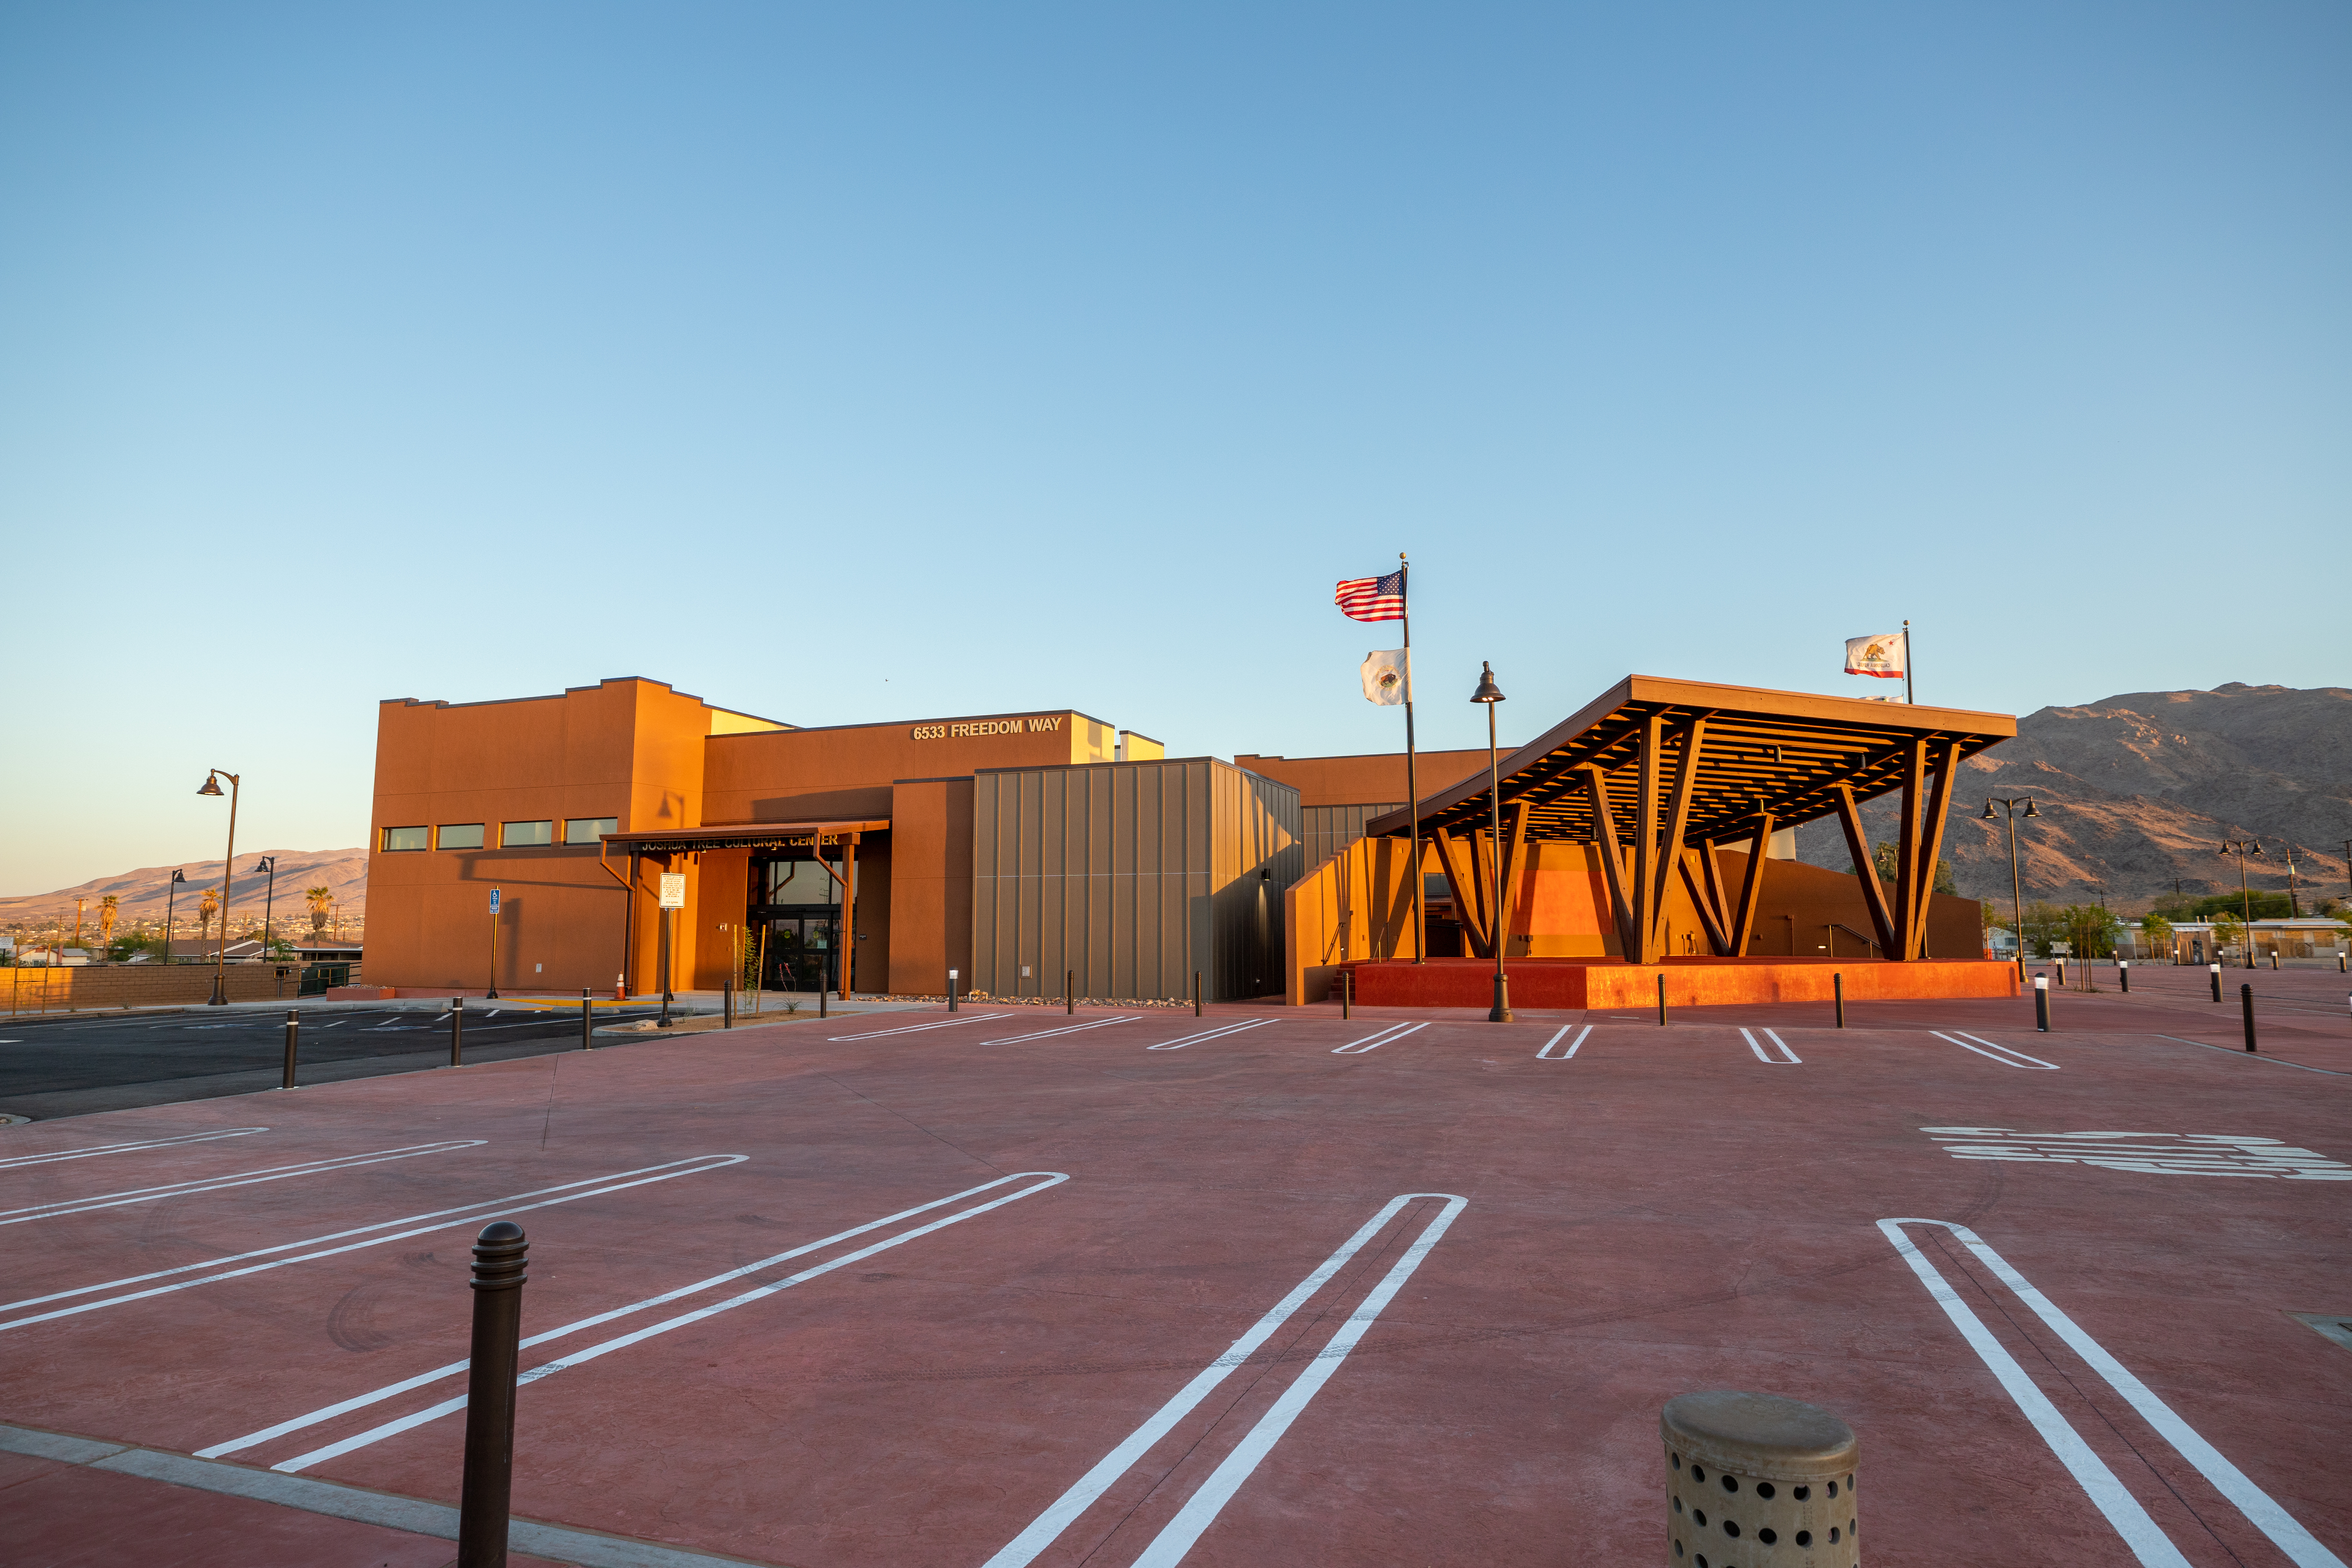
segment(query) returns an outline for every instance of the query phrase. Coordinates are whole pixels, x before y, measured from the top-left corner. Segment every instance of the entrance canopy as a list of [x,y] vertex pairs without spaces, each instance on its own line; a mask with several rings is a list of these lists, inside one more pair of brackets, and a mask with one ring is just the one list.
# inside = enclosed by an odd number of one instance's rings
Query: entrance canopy
[[662,855],[731,849],[812,848],[822,839],[836,840],[864,833],[888,830],[889,819],[852,820],[718,825],[696,828],[611,833],[602,836],[605,847],[641,854]]
[[[1717,952],[1734,955],[1744,950],[1769,835],[1777,828],[1838,814],[1857,868],[1873,866],[1856,805],[1895,790],[1905,792],[1893,909],[1874,875],[1859,877],[1883,952],[1895,959],[1923,956],[1927,903],[1958,763],[2016,732],[2011,716],[1630,675],[1568,721],[1498,762],[1499,795],[1506,842],[1487,851],[1501,854],[1505,879],[1527,841],[1561,840],[1612,846],[1602,857],[1625,953],[1647,963],[1664,953],[1664,908],[1670,878],[1686,877]],[[1366,823],[1366,836],[1401,837],[1416,830],[1432,840],[1455,889],[1455,837],[1465,836],[1476,890],[1479,838],[1494,809],[1485,772]],[[1713,848],[1739,838],[1753,840],[1747,885],[1735,906],[1722,889]]]

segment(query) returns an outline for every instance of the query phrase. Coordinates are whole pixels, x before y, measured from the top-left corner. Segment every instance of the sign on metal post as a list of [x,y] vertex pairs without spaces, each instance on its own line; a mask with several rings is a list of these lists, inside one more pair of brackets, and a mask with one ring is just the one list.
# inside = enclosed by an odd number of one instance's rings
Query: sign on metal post
[[496,887],[489,890],[488,911],[490,915],[495,916],[499,912],[501,899],[501,890]]
[[686,901],[686,876],[681,873],[665,873],[659,877],[659,907],[663,909],[682,909]]
[[2071,953],[2071,943],[2063,942],[2053,942],[2049,945],[2053,953],[2058,955],[2067,955]]

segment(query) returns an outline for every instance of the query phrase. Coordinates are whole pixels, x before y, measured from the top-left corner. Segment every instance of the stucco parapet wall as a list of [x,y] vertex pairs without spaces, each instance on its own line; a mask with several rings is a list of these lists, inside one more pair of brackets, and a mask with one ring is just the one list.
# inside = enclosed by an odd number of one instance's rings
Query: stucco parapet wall
[[573,695],[595,693],[610,687],[638,685],[648,687],[683,700],[698,703],[714,716],[709,735],[714,739],[739,733],[766,733],[799,731],[802,727],[719,706],[693,694],[681,692],[666,682],[645,677],[605,678],[596,683],[565,688],[561,692],[460,702],[407,698],[380,700],[380,707],[425,708],[453,710],[562,700]]

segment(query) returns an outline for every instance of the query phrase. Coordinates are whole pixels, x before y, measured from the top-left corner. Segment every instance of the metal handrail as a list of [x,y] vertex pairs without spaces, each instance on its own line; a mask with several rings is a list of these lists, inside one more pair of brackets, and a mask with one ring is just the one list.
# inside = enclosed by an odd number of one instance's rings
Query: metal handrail
[[[1884,957],[1885,950],[1874,939],[1843,923],[1833,921],[1825,923],[1825,930],[1841,931],[1864,942],[1880,957]],[[1835,957],[1832,939],[1831,957]]]

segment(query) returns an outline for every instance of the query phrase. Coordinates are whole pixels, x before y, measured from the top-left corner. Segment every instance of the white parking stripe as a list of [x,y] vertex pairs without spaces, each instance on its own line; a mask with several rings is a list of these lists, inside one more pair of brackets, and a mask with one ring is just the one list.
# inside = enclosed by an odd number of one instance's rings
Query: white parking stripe
[[1551,1048],[1576,1026],[1563,1026],[1537,1053],[1539,1059],[1570,1060],[1595,1026],[1587,1023],[1569,1045],[1566,1051],[1557,1058],[1549,1056]]
[[[1443,1198],[1447,1206],[1406,1256],[1414,1266],[1467,1201],[1453,1194],[1413,1193],[1393,1197],[1243,1335],[1099,1461],[984,1564],[982,1568],[1025,1568],[1058,1539],[1108,1489],[1132,1468],[1236,1368],[1246,1363],[1285,1321],[1336,1276],[1412,1199]],[[1370,1297],[1357,1312],[1376,1315],[1386,1296],[1376,1306]],[[1339,1353],[1341,1360],[1355,1342],[1352,1336]],[[1402,1283],[1392,1268],[1391,1279]]]
[[1272,1407],[1244,1437],[1135,1561],[1134,1568],[1175,1568],[1328,1380],[1467,1205],[1463,1197],[1429,1194],[1412,1196],[1446,1196],[1445,1205]]
[[[3,1312],[195,1272],[202,1276],[37,1314],[0,1321],[1,1331],[404,1239],[484,1218],[494,1213],[501,1217],[719,1168],[749,1159],[743,1154],[700,1156],[407,1216],[217,1258],[0,1304]],[[289,1258],[276,1258],[271,1255],[331,1242],[344,1243]],[[265,1257],[269,1261],[231,1269],[228,1265]]]
[[411,1146],[182,1183],[104,1194],[0,1212],[1,1226],[236,1187],[481,1146],[486,1140],[465,1140]]
[[992,1045],[1022,1043],[1089,1030],[1136,1020],[1139,1016],[1119,1016],[1012,1037],[985,1040],[982,1044]]
[[2003,1065],[2032,1070],[2063,1070],[2059,1066],[1980,1037],[1958,1032],[1948,1034],[1942,1031],[1930,1030],[1931,1035]]
[[865,1031],[852,1036],[828,1037],[828,1043],[836,1043],[957,1026],[961,1025],[1001,1018],[1012,1016],[1005,1013],[992,1013],[985,1015],[971,1015],[889,1028]]
[[1801,1065],[1801,1058],[1798,1058],[1782,1038],[1773,1030],[1768,1027],[1761,1031],[1780,1051],[1790,1065]]
[[[520,1348],[528,1349],[694,1295],[881,1227],[978,1194],[1008,1183],[1053,1173],[1019,1173],[879,1218],[685,1286],[521,1339]],[[209,1458],[230,1455],[467,1371],[470,1360],[460,1360],[196,1452],[196,1458]]]
[[[1045,1177],[1020,1190],[908,1230],[754,1289],[609,1340],[520,1373],[517,1384],[525,1385],[642,1342],[766,1298],[926,1235],[974,1217],[1067,1181],[1067,1173],[1029,1171],[1002,1180]],[[293,1474],[330,1458],[361,1448],[466,1408],[467,1398],[461,1395],[271,1467],[274,1471]]]
[[2283,1552],[2300,1568],[2345,1568],[2341,1559],[2313,1538],[2306,1530],[1967,1226],[1937,1219],[1882,1219],[1878,1225],[1929,1292],[2145,1565],[2187,1568],[2187,1560],[2099,1458],[2084,1443],[1900,1227],[1913,1224],[1938,1226],[1955,1237]]
[[0,1160],[0,1171],[51,1163],[162,1148],[178,1147],[201,1142],[267,1132],[270,1129],[260,1127],[248,1127],[183,1135],[163,1139],[107,1144]]
[[1331,1054],[1365,1054],[1382,1046],[1402,1038],[1429,1026],[1427,1022],[1394,1025],[1362,1039],[1334,1048]]
[[1181,1048],[1192,1044],[1223,1037],[1262,1027],[1279,1021],[1275,1019],[1255,1019],[1230,1025],[1162,1043],[1147,1047],[1148,1050],[1157,1051]]
[[1762,1062],[1772,1064],[1773,1060],[1764,1050],[1753,1034],[1748,1028],[1740,1027],[1739,1032],[1757,1058]]

